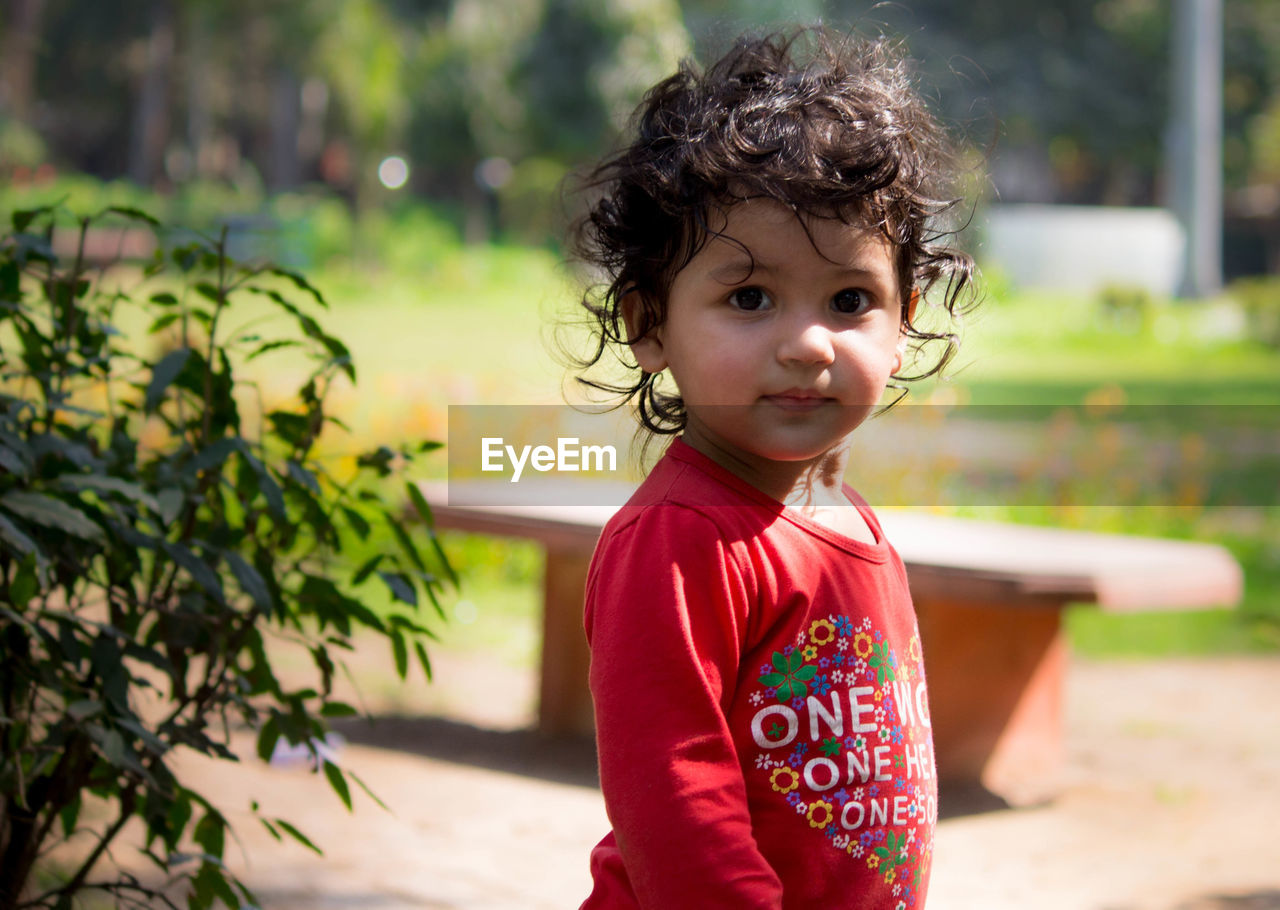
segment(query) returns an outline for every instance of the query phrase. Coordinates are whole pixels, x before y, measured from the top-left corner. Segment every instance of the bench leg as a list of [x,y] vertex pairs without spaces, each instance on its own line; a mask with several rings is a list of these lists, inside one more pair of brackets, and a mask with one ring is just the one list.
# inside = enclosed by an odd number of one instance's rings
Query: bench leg
[[1013,805],[1027,805],[1047,798],[1055,792],[1063,754],[1062,711],[1067,649],[1061,626],[1061,606],[1011,604],[994,607],[978,603],[923,598],[916,603],[925,655],[937,768],[944,784],[979,785]]
[[593,734],[593,712],[588,683],[589,655],[584,629],[583,607],[585,587],[591,552],[567,547],[547,547],[544,581],[544,606],[538,727],[541,732],[551,735]]

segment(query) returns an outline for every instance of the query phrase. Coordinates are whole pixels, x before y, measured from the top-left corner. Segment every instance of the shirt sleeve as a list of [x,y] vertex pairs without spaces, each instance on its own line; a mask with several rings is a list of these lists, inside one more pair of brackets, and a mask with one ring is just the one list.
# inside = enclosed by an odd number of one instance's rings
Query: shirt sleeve
[[739,635],[746,621],[749,598],[738,567],[712,520],[681,506],[656,505],[603,542],[587,587],[586,626],[591,649],[590,685],[594,701],[601,783],[616,843],[633,892],[641,908],[780,908],[783,899],[780,879],[761,854],[754,839],[743,774],[726,717],[737,680],[741,645]]

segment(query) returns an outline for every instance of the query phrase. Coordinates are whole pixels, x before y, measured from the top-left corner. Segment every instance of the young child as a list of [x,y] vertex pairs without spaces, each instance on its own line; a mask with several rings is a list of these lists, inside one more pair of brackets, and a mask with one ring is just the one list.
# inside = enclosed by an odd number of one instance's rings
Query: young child
[[973,267],[966,256],[945,246],[936,219],[952,205],[941,189],[949,161],[942,136],[890,46],[813,30],[744,42],[703,74],[687,65],[650,91],[639,109],[636,141],[595,171],[600,197],[578,226],[578,253],[607,276],[603,289],[586,301],[601,334],[591,365],[612,349],[634,356],[633,374],[622,382],[591,382],[635,402],[647,431],[677,436],[631,500],[607,525],[595,551],[585,598],[601,782],[613,829],[591,854],[594,889],[583,908],[911,908],[923,906],[928,880],[937,793],[920,641],[903,566],[863,499],[844,483],[851,435],[901,372],[909,340],[941,339],[949,355],[954,338],[920,330],[914,320],[919,297],[942,279],[944,307],[953,314]]

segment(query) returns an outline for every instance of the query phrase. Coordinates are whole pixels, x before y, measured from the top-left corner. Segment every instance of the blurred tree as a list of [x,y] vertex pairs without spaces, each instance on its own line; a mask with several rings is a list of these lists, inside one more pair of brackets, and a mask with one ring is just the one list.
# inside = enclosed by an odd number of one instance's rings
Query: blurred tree
[[0,25],[3,29],[3,40],[0,44],[0,109],[21,121],[26,121],[29,115],[34,92],[36,55],[40,21],[46,0],[6,0]]

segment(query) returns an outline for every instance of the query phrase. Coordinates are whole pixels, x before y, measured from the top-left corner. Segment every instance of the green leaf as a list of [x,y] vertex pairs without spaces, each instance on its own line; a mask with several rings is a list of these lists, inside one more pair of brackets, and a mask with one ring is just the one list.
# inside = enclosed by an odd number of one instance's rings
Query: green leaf
[[176,306],[179,302],[178,298],[173,294],[169,292],[160,292],[154,294],[149,298],[151,302],[163,306]]
[[180,513],[185,500],[184,492],[179,488],[169,487],[160,491],[156,496],[158,506],[157,513],[166,527],[172,524]]
[[273,754],[281,733],[277,717],[273,713],[263,724],[257,737],[256,750],[259,757],[263,762],[269,762]]
[[259,489],[266,499],[269,512],[278,519],[286,519],[286,508],[282,490],[269,469],[252,452],[243,440],[237,440],[239,450],[257,477]]
[[776,696],[779,702],[784,702],[788,701],[792,698],[794,687],[799,685],[793,681],[787,679],[777,688]]
[[402,574],[382,571],[376,572],[390,590],[394,598],[416,607],[418,603],[417,595],[411,583]]
[[384,516],[402,550],[416,568],[423,573],[427,572],[426,566],[408,534],[398,519],[389,512],[384,512]]
[[176,322],[181,318],[179,314],[173,313],[166,313],[155,319],[148,328],[148,334],[157,334]]
[[788,668],[791,672],[797,670],[803,662],[803,653],[799,648],[793,650],[790,656]]
[[260,356],[275,350],[291,347],[297,347],[301,345],[298,341],[290,339],[285,339],[266,342],[262,344],[245,357],[245,361],[250,362]]
[[416,655],[428,682],[433,682],[433,675],[432,666],[425,646],[420,642],[415,642],[414,647]]
[[92,541],[98,541],[104,538],[103,530],[81,512],[59,500],[41,493],[13,490],[0,499],[0,505],[9,511],[33,523],[62,531],[73,536]]
[[378,553],[373,556],[364,563],[355,573],[352,578],[352,585],[357,586],[363,583],[373,572],[386,556],[384,553]]
[[811,680],[817,675],[818,668],[811,663],[800,668],[793,674],[795,679],[804,682]]
[[60,810],[59,815],[64,838],[69,838],[74,831],[80,811],[82,802],[82,797],[78,794]]
[[287,470],[291,478],[304,487],[316,495],[320,495],[321,491],[318,481],[314,474],[295,461],[291,459],[287,461]]
[[367,540],[371,531],[371,527],[365,518],[357,511],[349,507],[343,506],[341,509],[350,527],[362,541]]
[[890,850],[884,847],[879,847],[874,850],[875,854],[883,859],[887,859],[890,855]]
[[272,610],[274,605],[270,591],[265,581],[258,571],[237,552],[232,550],[223,551],[223,556],[241,588],[254,601],[255,605],[264,610]]
[[275,822],[284,832],[307,848],[313,851],[318,855],[323,856],[323,851],[313,843],[295,827],[284,819],[276,818]]
[[434,532],[429,535],[429,541],[436,555],[439,562],[455,589],[460,589],[460,581],[456,573],[443,550]]
[[406,488],[411,502],[424,523],[429,527],[434,527],[434,519],[431,507],[423,495],[418,485],[413,482],[406,483]]
[[275,433],[292,446],[297,447],[303,444],[310,429],[310,422],[306,416],[289,412],[277,410],[269,413],[267,417],[271,423]]
[[93,699],[83,699],[70,703],[65,711],[69,717],[79,723],[102,712],[105,708],[101,702]]
[[787,677],[780,673],[771,673],[759,677],[758,681],[766,686],[773,687],[780,685]]
[[177,565],[186,570],[190,577],[207,593],[214,597],[221,603],[225,603],[225,598],[220,579],[216,571],[189,549],[181,544],[162,542],[161,547]]
[[25,232],[34,220],[39,216],[51,213],[53,210],[53,206],[44,206],[36,208],[14,211],[11,216],[11,223],[14,232],[19,233]]
[[59,477],[59,486],[75,491],[88,489],[101,493],[113,493],[138,503],[158,513],[160,509],[158,501],[141,485],[108,475],[94,474],[72,474]]
[[351,779],[355,781],[365,794],[384,810],[388,812],[392,811],[389,806],[380,799],[358,775],[353,771],[348,770],[347,774]]
[[199,282],[194,286],[197,293],[215,303],[219,304],[223,302],[223,296],[218,288],[214,285],[208,282]]
[[6,515],[0,514],[0,539],[20,554],[38,554],[39,550],[35,541],[21,530]]
[[192,353],[189,348],[182,347],[164,356],[153,368],[151,380],[148,385],[145,395],[144,409],[148,414],[154,411],[162,399],[165,391],[180,374]]
[[193,833],[193,839],[210,856],[221,859],[224,851],[226,822],[219,812],[209,809],[197,825]]
[[105,728],[95,740],[101,748],[104,759],[115,768],[122,768],[126,766],[125,744],[122,736],[118,730]]
[[287,279],[300,289],[310,294],[321,307],[327,309],[328,305],[321,293],[301,274],[295,271],[278,266],[274,266],[268,269],[270,273]]
[[358,716],[358,710],[350,704],[339,701],[327,701],[322,707],[320,712],[323,717],[339,717]]
[[170,851],[174,850],[184,834],[193,814],[193,800],[186,795],[185,791],[179,791],[179,794],[170,807],[166,819],[168,831],[165,837],[166,846]]
[[27,473],[27,465],[19,455],[11,449],[4,445],[0,445],[0,467],[12,474],[24,478]]
[[105,209],[103,213],[114,213],[131,219],[143,221],[155,228],[160,228],[160,223],[156,218],[145,212],[137,208],[126,206],[113,205]]
[[209,470],[220,465],[234,452],[241,450],[243,443],[238,437],[226,437],[217,440],[200,452],[192,461],[192,468],[198,472]]
[[338,766],[326,760],[323,766],[325,774],[331,786],[350,812],[353,808],[350,791],[342,771]]
[[786,657],[783,653],[775,651],[772,657],[772,664],[780,673],[787,674],[792,669],[789,665]]
[[278,828],[265,818],[260,817],[258,819],[275,840],[282,842],[283,838]]
[[[31,552],[19,565],[9,586],[9,599],[13,606],[20,609],[25,607],[40,589],[37,566],[37,557],[35,552]],[[0,528],[8,521],[0,515]]]
[[391,632],[390,636],[396,673],[401,680],[405,680],[407,676],[408,664],[408,656],[406,644],[403,634],[397,629]]

